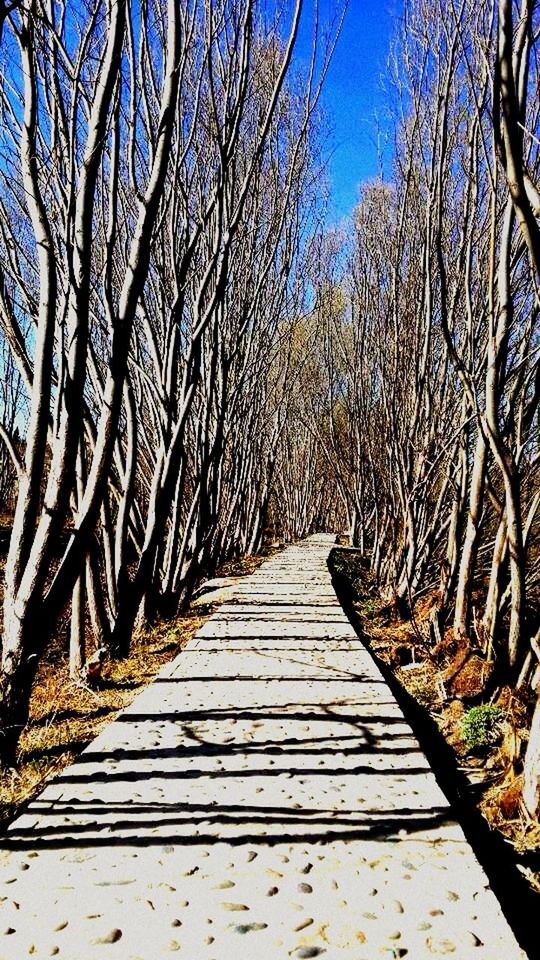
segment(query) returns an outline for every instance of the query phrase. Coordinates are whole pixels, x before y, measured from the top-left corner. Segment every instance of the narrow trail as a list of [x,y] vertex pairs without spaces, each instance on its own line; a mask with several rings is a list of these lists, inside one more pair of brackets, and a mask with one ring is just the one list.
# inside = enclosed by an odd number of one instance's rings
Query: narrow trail
[[418,960],[447,955],[463,960],[516,960],[524,957],[476,859],[394,697],[337,603],[326,564],[334,538],[317,535],[269,560],[237,587],[234,598],[218,610],[179,656],[9,828],[0,853],[0,959],[58,956],[62,960],[155,960],[175,953],[190,960],[241,960],[324,957],[364,960],[407,957]]

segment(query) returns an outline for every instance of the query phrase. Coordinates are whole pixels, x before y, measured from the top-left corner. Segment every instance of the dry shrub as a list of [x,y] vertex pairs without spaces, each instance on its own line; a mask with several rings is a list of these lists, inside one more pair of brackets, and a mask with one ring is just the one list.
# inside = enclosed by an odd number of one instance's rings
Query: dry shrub
[[442,681],[447,681],[447,688],[453,697],[465,700],[474,700],[483,694],[493,673],[494,662],[485,660],[476,654],[472,654],[461,664],[454,663],[441,674]]
[[436,673],[431,665],[428,662],[416,665],[413,668],[400,668],[395,671],[397,677],[411,696],[413,696],[420,704],[428,709],[439,703],[440,697],[437,688],[437,680]]
[[505,820],[512,820],[518,818],[520,809],[521,797],[523,785],[523,780],[522,776],[510,778],[510,782],[503,783],[498,789],[497,799],[500,812],[502,816]]

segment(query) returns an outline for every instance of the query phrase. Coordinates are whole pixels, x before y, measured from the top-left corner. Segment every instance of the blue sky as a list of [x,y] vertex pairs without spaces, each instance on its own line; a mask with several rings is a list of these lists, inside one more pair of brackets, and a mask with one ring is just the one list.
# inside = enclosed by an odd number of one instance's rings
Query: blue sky
[[[385,113],[385,96],[382,84],[391,37],[402,6],[401,0],[350,0],[342,32],[328,76],[323,100],[333,131],[330,144],[331,154],[329,170],[332,191],[330,213],[330,220],[338,221],[351,212],[358,198],[359,185],[364,181],[377,176],[380,171],[379,154],[381,150],[385,162],[386,174],[390,174],[391,145],[381,136],[378,149],[377,116],[384,131]],[[311,31],[311,3],[307,0],[304,21],[297,52],[300,57],[306,54]],[[325,21],[335,13],[339,0],[320,0],[321,18]]]

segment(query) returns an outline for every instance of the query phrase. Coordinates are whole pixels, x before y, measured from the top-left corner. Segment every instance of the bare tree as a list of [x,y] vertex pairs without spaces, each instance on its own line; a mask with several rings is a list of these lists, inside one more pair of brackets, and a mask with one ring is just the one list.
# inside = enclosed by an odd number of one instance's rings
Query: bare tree
[[18,474],[18,494],[6,576],[1,693],[2,763],[12,763],[39,659],[59,614],[71,597],[71,672],[75,678],[85,662],[88,629],[115,654],[126,654],[136,620],[173,612],[188,599],[198,578],[239,548],[252,550],[260,543],[270,499],[285,404],[274,370],[289,312],[299,310],[305,291],[299,278],[308,223],[318,205],[314,116],[333,43],[318,60],[316,49],[304,75],[288,80],[302,9],[298,0],[288,15],[265,20],[255,2],[113,3],[103,0],[65,14],[46,0],[32,0],[10,13],[5,27],[19,51],[20,65],[2,91],[6,164],[0,175],[0,312],[4,339],[30,407],[22,446],[18,441],[13,417],[3,429],[4,446]]

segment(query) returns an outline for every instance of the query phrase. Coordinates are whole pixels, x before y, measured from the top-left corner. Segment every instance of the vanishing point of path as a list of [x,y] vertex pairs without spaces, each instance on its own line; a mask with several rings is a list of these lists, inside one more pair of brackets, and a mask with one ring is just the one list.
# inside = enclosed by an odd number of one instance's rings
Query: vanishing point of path
[[176,954],[188,960],[272,960],[318,957],[360,960],[407,957],[411,960],[447,956],[460,960],[514,960],[523,956],[483,873],[392,694],[337,603],[326,565],[333,538],[319,535],[272,558],[236,588],[234,599],[223,605],[175,660],[9,828],[0,857],[0,959],[58,956],[62,960],[154,960]]

